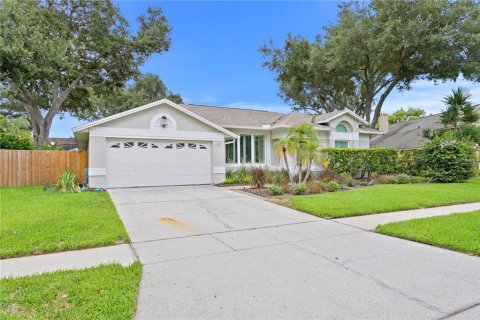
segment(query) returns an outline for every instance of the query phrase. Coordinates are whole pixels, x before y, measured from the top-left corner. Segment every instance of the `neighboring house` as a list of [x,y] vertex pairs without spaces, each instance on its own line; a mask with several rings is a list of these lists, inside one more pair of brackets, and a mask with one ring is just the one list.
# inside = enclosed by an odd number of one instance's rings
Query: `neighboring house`
[[77,148],[77,142],[75,138],[54,138],[54,137],[48,139],[49,143],[53,145],[62,147],[65,150],[73,150]]
[[236,168],[247,165],[259,165],[274,168],[281,168],[283,160],[274,152],[273,145],[276,140],[285,137],[289,127],[305,122],[312,122],[318,133],[318,139],[323,147],[346,147],[369,148],[370,136],[381,134],[379,131],[367,128],[368,123],[350,111],[345,110],[314,116],[294,113],[286,114],[265,111],[181,104],[176,104],[168,100],[164,99],[77,127],[73,129],[80,150],[89,149],[89,183],[91,187],[113,188],[118,187],[157,186],[219,183],[224,181],[227,168]]
[[393,148],[399,150],[409,150],[422,148],[426,140],[423,135],[424,130],[430,130],[434,131],[443,128],[443,126],[440,121],[441,114],[437,114],[418,119],[398,123],[390,125],[388,123],[388,115],[382,115],[379,120],[380,126],[379,128],[384,134],[380,136],[376,136],[371,139],[370,144],[372,148]]
[[[426,140],[423,135],[424,130],[436,131],[436,130],[444,128],[441,122],[441,113],[414,120],[402,122],[391,125],[388,124],[388,115],[384,114],[381,115],[379,121],[379,128],[383,135],[376,136],[371,139],[370,144],[371,148],[393,148],[399,150],[410,150],[422,148]],[[477,106],[476,112],[480,113],[480,106]]]

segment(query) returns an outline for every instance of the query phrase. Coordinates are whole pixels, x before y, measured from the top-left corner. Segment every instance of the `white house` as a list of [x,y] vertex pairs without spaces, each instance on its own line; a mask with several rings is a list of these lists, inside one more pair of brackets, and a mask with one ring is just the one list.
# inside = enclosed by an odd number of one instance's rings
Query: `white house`
[[285,137],[288,127],[304,122],[311,122],[318,133],[318,139],[323,147],[342,147],[369,148],[370,137],[382,133],[367,127],[368,123],[350,111],[346,110],[314,116],[296,113],[285,114],[258,110],[179,104],[164,99],[80,126],[72,128],[80,150],[88,149],[89,153],[88,177],[90,186],[106,188],[203,184],[219,183],[224,181],[226,169],[249,165],[260,165],[273,168],[281,168],[283,160],[274,152],[273,145],[275,140]]

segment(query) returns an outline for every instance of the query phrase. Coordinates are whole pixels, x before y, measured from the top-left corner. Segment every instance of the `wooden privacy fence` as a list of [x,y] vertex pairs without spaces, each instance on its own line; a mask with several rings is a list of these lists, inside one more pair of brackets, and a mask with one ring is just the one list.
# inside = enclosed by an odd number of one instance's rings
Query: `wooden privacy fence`
[[0,186],[15,186],[42,185],[56,183],[60,174],[69,167],[75,173],[78,183],[83,183],[85,178],[85,170],[88,166],[88,151],[54,151],[32,150],[0,150]]

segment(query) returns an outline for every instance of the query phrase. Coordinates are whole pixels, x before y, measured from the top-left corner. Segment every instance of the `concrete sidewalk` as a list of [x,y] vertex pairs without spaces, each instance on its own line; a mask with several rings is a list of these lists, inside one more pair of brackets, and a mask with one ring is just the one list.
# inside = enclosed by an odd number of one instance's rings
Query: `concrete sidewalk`
[[422,218],[445,215],[475,211],[480,209],[480,202],[472,203],[448,206],[429,208],[394,212],[351,217],[336,219],[334,221],[350,226],[366,230],[374,230],[378,225],[383,224],[400,221]]
[[0,260],[0,278],[11,277],[19,277],[61,270],[80,269],[111,263],[119,263],[125,266],[128,266],[137,260],[129,244],[120,245],[64,252],[15,258]]

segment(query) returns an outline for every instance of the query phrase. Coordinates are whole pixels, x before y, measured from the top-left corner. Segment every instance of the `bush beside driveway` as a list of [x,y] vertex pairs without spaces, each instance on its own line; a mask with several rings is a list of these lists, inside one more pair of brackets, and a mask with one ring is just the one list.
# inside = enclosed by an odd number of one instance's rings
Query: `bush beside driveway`
[[371,187],[335,193],[301,196],[294,196],[289,198],[290,203],[292,208],[317,216],[327,218],[337,218],[372,214],[406,210],[451,205],[456,204],[476,202],[480,202],[480,179],[476,178],[464,183],[440,184],[434,184],[376,185]]
[[5,258],[87,248],[117,244],[128,242],[129,238],[112,202],[107,192],[62,193],[54,192],[44,192],[42,186],[31,186],[27,187],[0,187],[1,202],[0,239],[0,258]]

